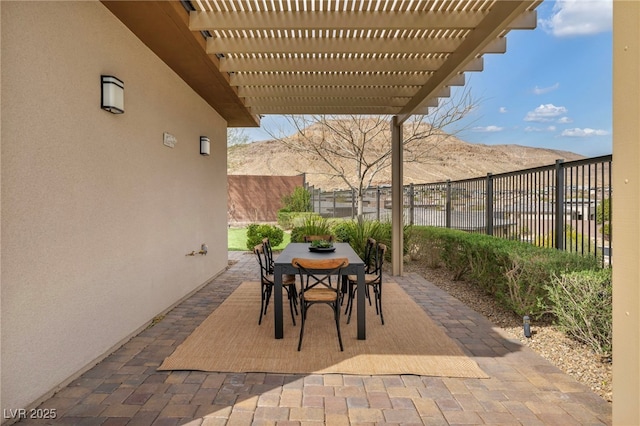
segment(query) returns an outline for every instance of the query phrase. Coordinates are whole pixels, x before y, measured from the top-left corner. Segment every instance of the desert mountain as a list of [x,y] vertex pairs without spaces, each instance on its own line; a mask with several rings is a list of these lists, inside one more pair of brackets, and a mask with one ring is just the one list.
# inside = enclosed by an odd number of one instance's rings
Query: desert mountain
[[[427,183],[470,178],[484,176],[488,173],[496,174],[552,164],[558,159],[569,161],[583,159],[581,155],[565,151],[527,147],[519,145],[488,145],[467,143],[453,136],[446,135],[435,136],[425,142],[428,155],[426,159],[420,163],[410,162],[404,164],[404,183]],[[272,140],[232,146],[228,151],[228,175],[277,175],[288,176],[306,173],[306,183],[325,190],[346,188],[339,179],[328,177],[329,168],[321,161],[311,162],[286,146],[282,141]],[[391,171],[389,166],[376,176],[373,185],[389,184],[391,180]],[[378,144],[390,144],[389,139],[374,141]],[[344,162],[345,167],[355,167],[355,163]]]

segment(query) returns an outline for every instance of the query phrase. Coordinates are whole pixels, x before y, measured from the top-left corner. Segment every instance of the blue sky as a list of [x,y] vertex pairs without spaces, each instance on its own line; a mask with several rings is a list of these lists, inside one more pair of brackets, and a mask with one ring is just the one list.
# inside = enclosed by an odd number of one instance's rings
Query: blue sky
[[[512,30],[507,37],[507,53],[484,55],[484,71],[466,73],[467,85],[478,106],[466,119],[456,125],[459,138],[470,143],[495,144],[514,144],[570,151],[590,157],[612,153],[612,0],[574,0],[552,1],[546,0],[537,8],[538,24],[536,30]],[[262,119],[262,129],[244,129],[250,140],[270,139],[263,129],[281,128],[282,117],[268,116]]]

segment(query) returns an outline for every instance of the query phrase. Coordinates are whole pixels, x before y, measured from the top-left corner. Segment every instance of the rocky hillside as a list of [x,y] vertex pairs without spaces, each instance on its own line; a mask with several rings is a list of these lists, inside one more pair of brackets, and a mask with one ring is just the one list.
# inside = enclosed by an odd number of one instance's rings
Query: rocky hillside
[[[404,183],[426,183],[444,181],[448,179],[455,180],[483,176],[489,173],[495,174],[528,168],[552,164],[558,159],[569,161],[580,159],[585,157],[574,153],[549,149],[534,148],[517,145],[493,145],[471,144],[451,136],[444,138],[432,138],[427,148],[430,155],[421,163],[405,163],[404,176]],[[345,188],[339,179],[327,177],[328,167],[320,161],[311,162],[288,148],[280,141],[273,140],[252,143],[230,147],[228,153],[228,174],[237,175],[279,175],[288,176],[306,173],[306,181],[310,184],[326,190]],[[390,167],[377,175],[373,185],[388,184],[391,180]],[[345,167],[356,167],[345,162]],[[390,142],[377,141],[382,144]]]

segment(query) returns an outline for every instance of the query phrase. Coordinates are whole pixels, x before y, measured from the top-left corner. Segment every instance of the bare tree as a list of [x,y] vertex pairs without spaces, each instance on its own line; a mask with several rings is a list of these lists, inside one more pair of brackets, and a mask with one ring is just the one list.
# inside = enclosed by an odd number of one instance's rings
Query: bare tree
[[240,145],[246,144],[250,142],[250,137],[246,133],[244,129],[240,128],[227,128],[227,147],[231,146]]
[[[286,137],[280,129],[280,134],[267,130],[272,137],[310,162],[322,162],[329,170],[323,174],[339,179],[356,194],[358,217],[363,215],[363,196],[378,174],[391,166],[391,116],[335,115],[285,115],[288,124],[295,129],[295,134]],[[414,116],[405,122],[403,128],[403,156],[405,162],[423,162],[429,158],[436,144],[453,135],[452,133],[445,133],[442,129],[462,119],[475,107],[468,91],[463,91],[459,96],[445,100],[427,116]]]

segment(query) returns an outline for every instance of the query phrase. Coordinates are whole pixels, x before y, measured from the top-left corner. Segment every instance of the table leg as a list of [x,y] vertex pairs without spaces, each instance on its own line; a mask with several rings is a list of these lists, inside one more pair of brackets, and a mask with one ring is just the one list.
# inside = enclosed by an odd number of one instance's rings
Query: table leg
[[358,268],[357,273],[357,340],[366,340],[366,325],[365,306],[366,292],[364,274],[364,265],[362,268]]
[[282,294],[283,290],[282,283],[282,267],[276,264],[274,267],[274,293],[273,291],[274,313],[275,337],[277,339],[283,339],[283,311]]

